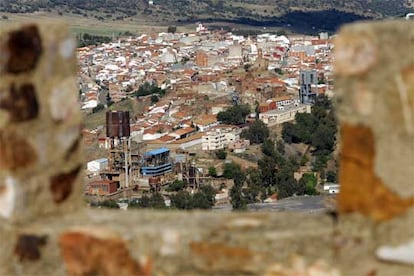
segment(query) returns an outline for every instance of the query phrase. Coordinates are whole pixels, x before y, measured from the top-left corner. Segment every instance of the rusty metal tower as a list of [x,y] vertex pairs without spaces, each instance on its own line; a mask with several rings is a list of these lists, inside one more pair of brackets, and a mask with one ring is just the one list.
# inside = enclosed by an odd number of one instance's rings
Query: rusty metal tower
[[129,111],[106,111],[106,131],[107,143],[109,144],[108,155],[108,163],[109,173],[118,174],[123,171],[125,172],[125,182],[123,188],[129,188],[129,179],[131,164],[131,151],[130,130],[130,126]]

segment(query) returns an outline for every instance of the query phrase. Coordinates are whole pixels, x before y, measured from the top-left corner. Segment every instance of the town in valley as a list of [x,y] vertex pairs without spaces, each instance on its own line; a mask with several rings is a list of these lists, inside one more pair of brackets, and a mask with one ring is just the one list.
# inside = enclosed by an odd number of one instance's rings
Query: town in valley
[[[92,206],[153,208],[202,209],[243,209],[260,210],[262,206],[278,209],[273,204],[287,197],[298,210],[306,211],[308,204],[312,210],[324,209],[324,201],[340,191],[337,182],[336,134],[337,130],[332,100],[334,87],[331,60],[333,38],[323,31],[316,36],[267,33],[245,36],[222,30],[210,30],[202,24],[197,24],[192,32],[178,32],[175,27],[169,27],[166,32],[117,37],[108,42],[78,48],[79,70],[79,99],[85,118],[83,134],[87,159],[85,196]],[[316,202],[306,203],[312,195]]]

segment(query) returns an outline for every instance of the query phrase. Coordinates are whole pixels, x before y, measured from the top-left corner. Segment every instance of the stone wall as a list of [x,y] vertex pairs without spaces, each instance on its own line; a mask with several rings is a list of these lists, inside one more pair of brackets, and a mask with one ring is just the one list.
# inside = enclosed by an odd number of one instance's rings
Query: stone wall
[[336,41],[335,64],[337,75],[337,100],[341,130],[341,167],[340,178],[342,186],[337,212],[326,214],[250,213],[177,212],[92,210],[82,206],[81,195],[82,186],[80,173],[83,162],[79,140],[80,115],[76,103],[76,63],[74,53],[75,44],[65,26],[56,24],[13,26],[0,35],[0,275],[412,275],[414,270],[414,214],[413,210],[414,182],[414,124],[414,25],[410,22],[377,22],[349,25],[342,29]]

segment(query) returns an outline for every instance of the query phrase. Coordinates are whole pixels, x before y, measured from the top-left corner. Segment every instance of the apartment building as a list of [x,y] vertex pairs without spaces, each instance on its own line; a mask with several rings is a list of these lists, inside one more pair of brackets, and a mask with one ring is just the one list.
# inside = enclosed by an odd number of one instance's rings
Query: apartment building
[[223,128],[217,128],[213,130],[206,132],[202,137],[202,150],[215,150],[227,148],[230,143],[234,143],[240,140],[240,136],[238,132],[233,129]]

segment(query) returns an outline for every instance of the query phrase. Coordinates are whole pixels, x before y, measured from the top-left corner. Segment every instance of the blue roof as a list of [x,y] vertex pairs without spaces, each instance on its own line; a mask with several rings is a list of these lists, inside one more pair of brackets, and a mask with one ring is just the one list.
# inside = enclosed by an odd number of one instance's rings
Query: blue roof
[[147,152],[143,155],[147,156],[150,156],[162,154],[171,151],[167,148],[163,147],[161,148],[155,149]]

